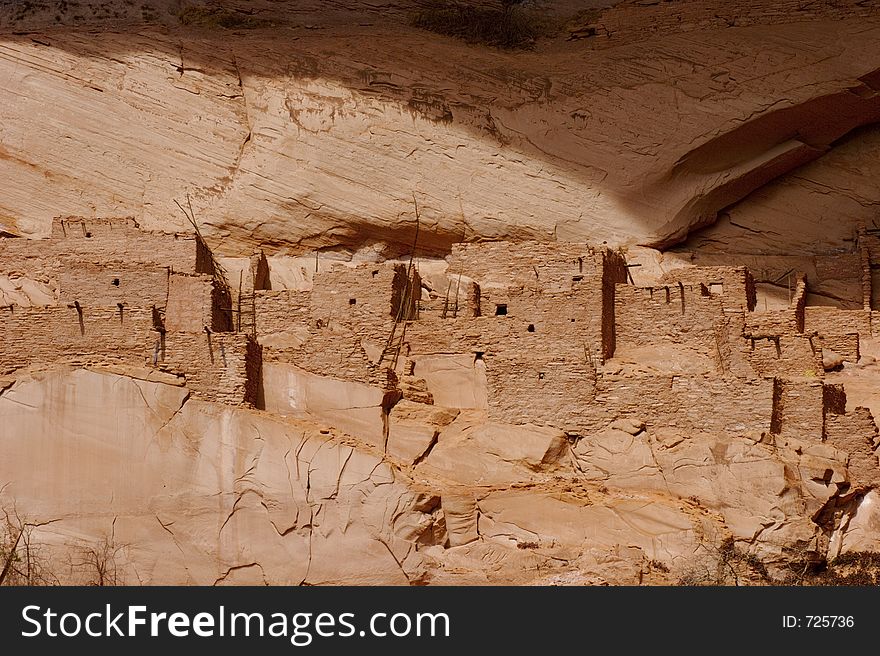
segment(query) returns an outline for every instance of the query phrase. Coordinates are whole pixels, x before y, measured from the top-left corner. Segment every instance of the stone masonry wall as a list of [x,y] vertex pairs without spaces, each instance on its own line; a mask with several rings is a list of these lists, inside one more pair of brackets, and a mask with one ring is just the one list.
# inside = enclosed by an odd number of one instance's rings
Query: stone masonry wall
[[806,282],[804,274],[798,274],[796,286],[792,294],[792,299],[790,307],[779,310],[772,310],[764,312],[751,312],[746,314],[745,329],[745,335],[753,338],[773,337],[785,334],[800,333],[804,332],[805,322]]
[[164,345],[164,359],[158,365],[163,370],[185,376],[187,385],[197,397],[206,400],[238,405],[244,403],[256,405],[260,356],[259,347],[250,335],[242,333],[208,333],[170,332],[165,334]]
[[811,337],[797,334],[762,338],[750,338],[746,341],[752,346],[748,353],[748,361],[757,376],[764,377],[798,377],[809,376],[821,378],[823,374],[823,368],[821,350],[814,345]]
[[712,295],[721,298],[722,304],[725,309],[744,311],[752,311],[756,304],[756,294],[755,283],[752,275],[746,267],[713,266],[703,266],[699,267],[684,267],[673,270],[665,274],[660,281],[662,285],[676,285],[681,284],[694,287],[704,285]]
[[151,232],[141,230],[133,219],[92,219],[68,218],[53,221],[51,239],[33,243],[37,248],[40,243],[57,252],[82,259],[107,263],[114,262],[149,264],[171,267],[176,271],[213,274],[210,252],[197,236],[190,234]]
[[732,377],[706,376],[601,376],[598,382],[596,402],[607,408],[607,421],[617,416],[627,417],[644,422],[650,427],[678,430],[684,435],[696,431],[707,431],[722,434],[743,435],[769,431],[773,406],[773,380],[743,380]]
[[81,365],[132,363],[145,367],[151,360],[152,348],[159,335],[153,328],[153,312],[142,308],[77,308],[73,306],[48,306],[44,307],[12,307],[0,309],[0,372],[9,373],[17,369],[33,365],[59,362]]
[[539,288],[547,292],[566,292],[578,276],[583,280],[602,281],[603,257],[609,251],[580,244],[532,242],[513,243],[507,242],[481,242],[475,243],[453,244],[451,254],[448,258],[450,275],[457,275],[459,271],[479,283],[483,291],[493,287],[525,287]]
[[708,358],[720,367],[720,355],[717,337],[718,322],[724,318],[721,297],[711,294],[704,285],[692,286],[676,285],[652,288],[642,288],[625,285],[617,285],[617,296],[615,302],[615,326],[617,349],[624,349],[674,344],[684,346]]
[[311,292],[307,291],[287,290],[257,290],[255,294],[255,301],[256,329],[259,337],[289,331],[298,327],[304,327],[308,325],[310,320]]
[[806,307],[805,312],[805,332],[817,334],[820,347],[832,351],[846,360],[857,363],[860,355],[859,335],[871,335],[871,313],[863,310],[845,310],[829,307]]
[[91,262],[72,262],[68,259],[59,274],[59,285],[60,303],[67,304],[78,302],[84,306],[116,306],[120,303],[125,306],[164,309],[168,295],[169,273],[167,268],[147,265],[130,265],[119,263],[102,264]]

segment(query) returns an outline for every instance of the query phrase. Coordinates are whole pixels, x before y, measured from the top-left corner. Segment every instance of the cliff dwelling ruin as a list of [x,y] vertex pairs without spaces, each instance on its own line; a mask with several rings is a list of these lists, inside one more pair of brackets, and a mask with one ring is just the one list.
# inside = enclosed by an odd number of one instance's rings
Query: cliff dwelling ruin
[[[0,210],[0,514],[0,552],[30,525],[46,577],[15,572],[14,583],[93,583],[93,574],[70,566],[71,556],[99,545],[115,559],[118,583],[223,585],[742,584],[880,581],[880,218],[880,7],[865,1],[467,2],[468,10],[406,0],[397,3],[164,0],[148,3],[42,0],[0,5],[0,169],[5,181]],[[478,31],[458,23],[482,16]]]
[[[291,401],[308,395],[307,375],[324,376],[381,391],[384,399],[363,422],[379,432],[398,399],[453,408],[485,408],[491,421],[554,426],[573,436],[587,435],[619,419],[633,419],[652,429],[708,430],[732,436],[794,435],[832,444],[859,435],[869,459],[875,433],[870,412],[858,407],[847,413],[843,387],[825,382],[825,370],[859,359],[859,335],[872,336],[873,269],[880,268],[878,236],[859,232],[864,301],[861,311],[804,305],[809,281],[799,275],[788,307],[764,311],[757,305],[754,279],[746,267],[689,267],[668,272],[659,286],[641,287],[631,284],[622,252],[585,245],[493,242],[455,245],[448,262],[454,284],[444,295],[427,293],[416,267],[398,263],[339,265],[314,276],[312,290],[273,290],[266,257],[256,253],[236,286],[230,284],[205,242],[198,235],[142,231],[132,219],[56,219],[51,237],[44,240],[0,239],[0,273],[40,283],[55,302],[41,306],[6,306],[2,337],[2,370],[6,376],[33,364],[63,363],[86,367],[131,366],[178,376],[196,398],[287,413],[310,409]],[[298,390],[268,388],[261,374],[276,365],[289,365],[306,377]]]

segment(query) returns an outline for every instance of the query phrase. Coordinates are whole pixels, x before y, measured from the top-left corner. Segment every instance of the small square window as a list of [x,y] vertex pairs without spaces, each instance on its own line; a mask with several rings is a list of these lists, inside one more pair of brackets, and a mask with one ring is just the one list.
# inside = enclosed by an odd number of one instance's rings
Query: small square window
[[355,298],[350,298],[349,301],[349,305],[355,305],[357,301],[356,300]]
[[508,312],[507,304],[496,304],[495,315],[497,316],[506,316]]

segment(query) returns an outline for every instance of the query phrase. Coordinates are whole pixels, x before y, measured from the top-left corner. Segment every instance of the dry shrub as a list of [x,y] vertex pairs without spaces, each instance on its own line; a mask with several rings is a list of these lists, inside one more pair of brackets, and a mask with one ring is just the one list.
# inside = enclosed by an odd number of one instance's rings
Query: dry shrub
[[41,525],[26,521],[13,509],[13,511],[3,511],[2,523],[0,523],[0,585],[11,586],[34,586],[57,585],[59,581],[53,572],[43,548],[34,538],[34,531]]
[[251,29],[270,26],[271,22],[264,19],[257,18],[249,14],[218,7],[208,7],[200,6],[183,9],[178,15],[181,24],[190,26],[229,29]]
[[454,2],[440,0],[417,14],[413,20],[413,26],[443,35],[461,39],[471,43],[481,44],[506,49],[529,49],[533,47],[538,38],[547,34],[548,26],[538,13],[518,7],[519,2],[503,2],[501,8],[483,7],[474,7]]

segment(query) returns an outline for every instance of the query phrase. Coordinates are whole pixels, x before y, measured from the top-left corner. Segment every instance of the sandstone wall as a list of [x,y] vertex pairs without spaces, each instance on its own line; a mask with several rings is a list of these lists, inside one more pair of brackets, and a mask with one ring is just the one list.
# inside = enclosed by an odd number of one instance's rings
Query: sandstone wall
[[186,376],[187,386],[201,399],[236,405],[244,404],[257,405],[260,364],[260,348],[250,335],[239,333],[200,333],[170,332],[165,334],[164,341],[163,358],[159,365],[161,369]]
[[209,249],[197,236],[190,234],[157,232],[141,230],[133,219],[94,219],[68,218],[53,221],[49,246],[70,256],[106,263],[117,262],[148,264],[172,267],[175,271],[214,274],[214,267]]
[[618,376],[602,376],[598,383],[595,402],[605,409],[607,422],[619,416],[645,422],[650,427],[667,429],[683,434],[705,431],[739,436],[769,431],[773,406],[773,382],[769,380],[742,380],[730,377],[702,376]]
[[372,385],[384,389],[395,389],[397,382],[397,375],[386,365],[381,367],[377,363],[378,357],[371,359],[365,351],[361,337],[355,333],[342,327],[330,326],[310,329],[302,343],[289,346],[271,346],[265,350],[264,357],[267,361],[288,363],[295,365],[304,371],[317,375],[327,375],[340,380]]
[[805,332],[810,333],[817,333],[817,342],[823,350],[830,350],[844,359],[853,362],[857,362],[860,356],[859,335],[871,336],[871,313],[863,310],[844,310],[828,307],[806,307],[805,312]]
[[880,468],[875,450],[877,443],[878,430],[872,413],[865,407],[857,407],[845,414],[829,414],[826,418],[826,442],[849,455],[848,467],[852,481],[857,486],[875,486],[880,480]]
[[[774,422],[773,431],[781,435],[820,441],[824,439],[826,414],[842,414],[844,410],[840,403],[842,390],[826,385],[815,379],[782,380],[776,379],[775,384]],[[845,394],[842,402],[845,407]]]
[[815,346],[811,337],[797,334],[792,335],[784,334],[776,337],[747,338],[750,348],[747,355],[749,363],[757,376],[764,377],[800,377],[807,376],[820,377],[824,374],[821,350]]
[[259,336],[263,336],[288,331],[300,326],[304,327],[308,325],[311,314],[311,293],[307,291],[287,290],[257,290],[254,297],[254,311],[256,319],[256,331]]
[[23,367],[61,362],[83,365],[97,365],[111,363],[132,363],[141,366],[149,364],[159,333],[155,331],[152,311],[140,308],[78,308],[74,306],[14,307],[1,309],[0,334],[0,368],[6,374]]
[[804,331],[805,323],[806,281],[803,274],[799,274],[795,287],[791,292],[791,298],[790,307],[778,310],[760,311],[747,313],[745,320],[745,334],[750,337],[772,337],[785,334],[800,333]]
[[692,350],[721,366],[721,357],[717,334],[719,321],[723,320],[723,307],[721,297],[711,294],[704,285],[691,286],[679,285],[649,288],[618,285],[615,303],[615,332],[618,349],[628,349],[675,344]]
[[202,332],[205,328],[215,332],[227,332],[232,330],[231,303],[227,289],[213,276],[205,274],[191,275],[175,273],[169,277],[167,289],[167,307],[165,313],[165,328],[170,331]]
[[[66,258],[58,276],[59,284],[60,303],[65,304],[79,303],[84,306],[114,306],[121,304],[125,306],[164,309],[169,295],[169,270],[164,267],[118,263],[80,262],[70,258]],[[198,302],[198,296],[192,300]]]
[[750,311],[754,310],[756,303],[756,292],[754,279],[750,271],[745,267],[715,266],[702,266],[698,267],[684,267],[672,270],[661,277],[660,283],[664,285],[681,284],[694,287],[701,285],[705,286],[712,295],[720,297],[724,308],[731,310]]

